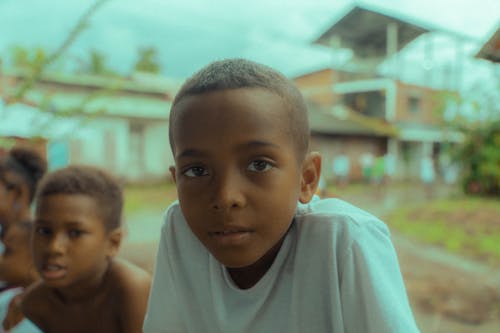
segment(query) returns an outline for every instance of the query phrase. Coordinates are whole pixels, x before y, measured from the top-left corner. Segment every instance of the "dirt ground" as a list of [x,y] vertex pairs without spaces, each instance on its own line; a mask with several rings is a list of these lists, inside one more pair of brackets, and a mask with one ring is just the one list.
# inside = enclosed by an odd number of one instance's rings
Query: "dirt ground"
[[[422,333],[500,333],[500,270],[484,264],[450,254],[436,247],[425,246],[393,233],[393,239],[397,252],[405,282],[417,323]],[[126,217],[128,234],[122,248],[121,255],[152,272],[159,239],[162,211],[153,211],[149,210],[136,213]],[[374,193],[367,191],[360,193],[340,193],[336,195],[367,210],[377,216],[382,217],[392,209],[406,200],[431,200],[437,197],[447,195],[449,189],[442,189],[436,192],[432,198],[428,198],[422,189],[411,186]]]

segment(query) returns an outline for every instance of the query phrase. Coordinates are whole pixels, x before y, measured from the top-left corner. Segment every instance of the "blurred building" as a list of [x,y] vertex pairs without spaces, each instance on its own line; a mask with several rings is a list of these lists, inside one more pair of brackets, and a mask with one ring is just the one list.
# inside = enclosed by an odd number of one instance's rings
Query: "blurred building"
[[17,93],[27,81],[28,76],[20,71],[0,74],[1,84],[0,92],[7,100],[3,100],[4,106],[0,108],[0,136],[5,140],[10,137],[25,138],[39,137],[46,140],[46,153],[50,168],[53,169],[76,163],[96,165],[105,168],[126,181],[134,182],[158,180],[169,177],[168,167],[172,162],[168,134],[168,120],[171,100],[176,85],[163,81],[140,77],[132,79],[101,77],[88,75],[45,74],[29,88],[20,100],[15,97]]
[[[394,178],[418,179],[420,162],[425,156],[433,156],[437,168],[445,145],[454,144],[464,139],[461,133],[452,132],[441,127],[442,123],[437,111],[446,107],[445,96],[456,93],[424,85],[406,83],[399,79],[399,74],[405,70],[404,65],[398,58],[398,53],[407,45],[419,36],[432,32],[433,29],[407,19],[383,14],[364,6],[356,5],[341,15],[339,19],[314,42],[332,48],[332,67],[318,70],[298,76],[294,79],[309,103],[313,148],[321,151],[324,157],[324,169],[326,177],[330,176],[330,166],[332,158],[342,150],[348,154],[351,160],[351,179],[361,179],[360,160],[364,153],[376,156],[390,155],[396,160]],[[348,62],[339,63],[335,58],[336,51],[348,49],[353,54]],[[428,60],[432,61],[432,52],[429,50]],[[380,71],[381,66],[385,67],[385,72]]]

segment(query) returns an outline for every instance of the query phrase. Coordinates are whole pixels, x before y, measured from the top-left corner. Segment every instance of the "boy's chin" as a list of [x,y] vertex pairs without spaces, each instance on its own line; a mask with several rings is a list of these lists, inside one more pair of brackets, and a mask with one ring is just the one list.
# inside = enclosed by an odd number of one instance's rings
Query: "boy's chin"
[[223,254],[219,253],[215,253],[211,252],[212,256],[222,265],[229,269],[242,269],[249,268],[259,261],[260,257],[256,255],[252,256],[246,256],[240,253],[235,253],[232,255]]

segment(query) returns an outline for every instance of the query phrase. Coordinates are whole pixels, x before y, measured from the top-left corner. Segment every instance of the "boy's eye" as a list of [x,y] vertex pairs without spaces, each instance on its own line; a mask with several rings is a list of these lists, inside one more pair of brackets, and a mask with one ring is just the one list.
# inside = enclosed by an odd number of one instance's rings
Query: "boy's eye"
[[208,175],[208,172],[205,168],[201,167],[191,167],[183,172],[184,175],[188,177],[199,177]]
[[264,160],[255,160],[250,163],[247,169],[250,171],[257,172],[264,172],[270,170],[273,166],[272,164]]
[[69,230],[68,234],[71,238],[75,238],[80,237],[83,233],[83,231],[76,229],[71,229],[73,230]]
[[52,234],[51,233],[51,232],[50,228],[46,227],[38,226],[40,227],[36,227],[35,232],[40,235],[44,235],[44,236]]

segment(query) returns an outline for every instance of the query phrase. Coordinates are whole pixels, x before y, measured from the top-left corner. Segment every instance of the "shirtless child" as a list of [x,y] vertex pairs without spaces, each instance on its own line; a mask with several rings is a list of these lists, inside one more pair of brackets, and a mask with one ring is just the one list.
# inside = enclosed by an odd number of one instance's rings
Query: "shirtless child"
[[150,276],[145,271],[123,260],[115,259],[122,239],[121,218],[123,198],[121,188],[111,176],[99,169],[92,167],[72,166],[51,173],[42,181],[36,200],[35,226],[32,242],[34,263],[42,279],[27,290],[21,305],[25,315],[45,333],[63,333],[94,332],[113,333],[140,332],[145,313],[150,284]]

